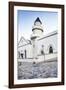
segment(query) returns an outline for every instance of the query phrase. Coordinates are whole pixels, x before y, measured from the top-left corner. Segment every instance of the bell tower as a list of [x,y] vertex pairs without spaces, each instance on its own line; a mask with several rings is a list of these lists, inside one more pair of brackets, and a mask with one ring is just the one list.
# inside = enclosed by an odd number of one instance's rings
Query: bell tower
[[37,36],[38,37],[39,37],[43,34],[43,30],[42,23],[39,18],[38,16],[37,19],[36,19],[32,28],[32,30],[33,34]]
[[42,37],[43,31],[42,23],[39,18],[38,16],[37,19],[36,19],[32,28],[32,32],[33,32],[31,35],[32,47],[33,56],[34,60],[37,59],[37,52],[38,48],[37,43],[37,37],[38,39],[41,35]]

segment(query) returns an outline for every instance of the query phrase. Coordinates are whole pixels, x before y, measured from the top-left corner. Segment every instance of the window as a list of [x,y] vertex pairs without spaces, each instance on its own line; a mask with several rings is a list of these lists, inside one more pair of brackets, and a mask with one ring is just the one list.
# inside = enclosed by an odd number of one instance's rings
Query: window
[[21,57],[23,60],[23,53],[21,53]]
[[49,53],[53,53],[53,49],[51,45],[49,48]]
[[27,58],[27,51],[25,49],[25,58]]

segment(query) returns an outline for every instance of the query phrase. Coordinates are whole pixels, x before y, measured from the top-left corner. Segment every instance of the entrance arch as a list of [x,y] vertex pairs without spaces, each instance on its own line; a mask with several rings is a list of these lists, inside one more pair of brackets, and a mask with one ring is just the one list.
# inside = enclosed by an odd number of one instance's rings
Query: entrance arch
[[49,48],[49,53],[53,53],[53,47],[51,45]]

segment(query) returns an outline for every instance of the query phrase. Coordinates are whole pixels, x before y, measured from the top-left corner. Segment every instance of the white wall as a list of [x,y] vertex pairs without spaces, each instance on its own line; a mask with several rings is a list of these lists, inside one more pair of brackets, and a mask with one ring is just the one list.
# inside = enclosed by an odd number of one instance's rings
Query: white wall
[[[0,90],[8,90],[7,86],[8,80],[8,1],[10,0],[0,0]],[[58,89],[62,90],[66,90],[66,85],[62,86],[58,86],[44,87],[30,88],[26,89],[28,88],[21,89],[24,90],[37,90],[35,89],[39,90],[41,89],[42,90],[60,90]],[[65,1],[66,1],[66,0],[18,0],[19,1],[30,2],[36,2],[41,3],[39,2],[44,3],[53,3],[56,4],[54,3],[58,4],[60,3],[61,4],[65,4],[66,7]],[[17,0],[13,0],[13,1],[17,1]],[[17,90],[19,90],[18,88]]]
[[33,55],[32,50],[32,45],[31,44],[27,44],[27,45],[20,47],[18,49],[19,52],[24,54],[24,58],[25,56],[25,49],[26,51],[27,58],[33,58],[33,57],[32,53]]
[[49,53],[49,47],[52,46],[53,50],[53,52],[57,52],[57,38],[58,34],[56,34],[54,35],[40,40],[39,38],[38,43],[39,47],[38,45],[38,51],[40,52],[42,48],[42,44],[44,47],[44,53],[47,54]]

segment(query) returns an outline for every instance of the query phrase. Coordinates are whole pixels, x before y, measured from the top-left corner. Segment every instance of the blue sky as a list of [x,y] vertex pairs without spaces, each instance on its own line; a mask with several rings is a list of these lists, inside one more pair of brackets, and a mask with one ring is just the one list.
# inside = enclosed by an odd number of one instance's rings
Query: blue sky
[[44,31],[43,34],[46,35],[46,34],[51,32],[57,30],[58,26],[58,13],[56,12],[42,11],[30,11],[22,10],[18,10],[17,14],[18,12],[17,16],[18,24],[17,22],[18,26],[18,40],[20,40],[21,36],[23,36],[27,39],[30,39],[30,35],[32,34],[32,27],[34,23],[34,21],[35,21],[37,17],[39,17],[42,23]]

